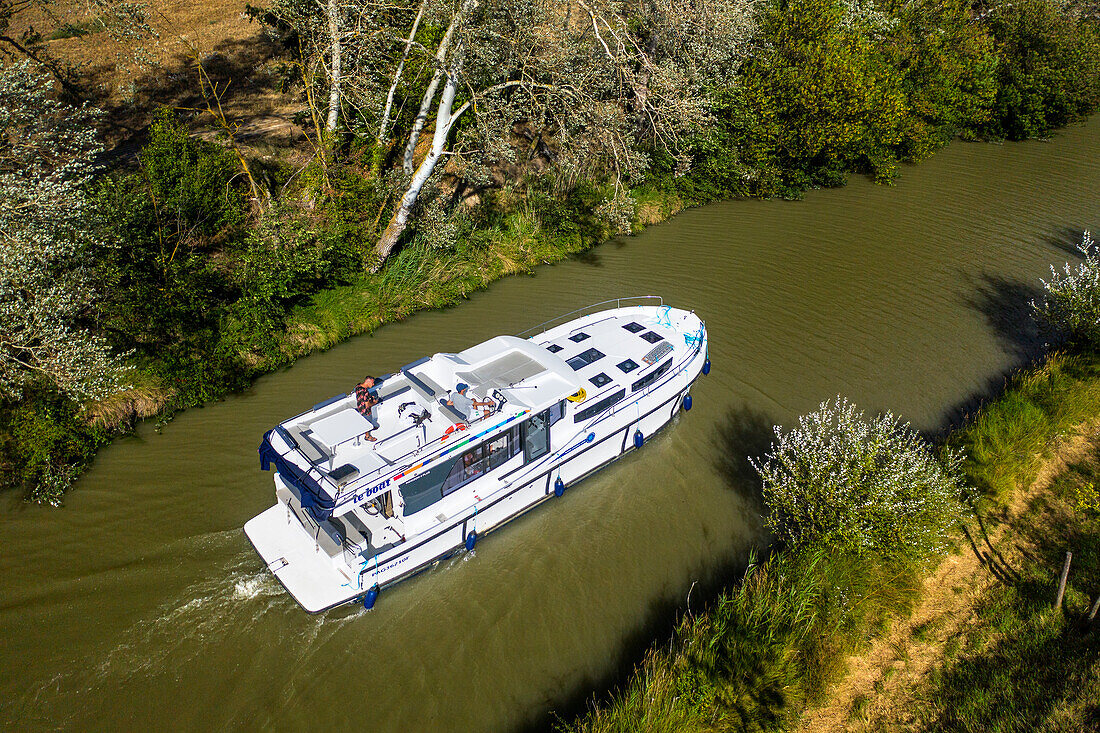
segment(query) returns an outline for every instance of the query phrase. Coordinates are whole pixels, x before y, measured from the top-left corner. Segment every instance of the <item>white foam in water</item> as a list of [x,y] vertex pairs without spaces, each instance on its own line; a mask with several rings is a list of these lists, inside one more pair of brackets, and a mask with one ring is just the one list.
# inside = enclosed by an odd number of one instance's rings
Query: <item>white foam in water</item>
[[240,580],[235,583],[233,596],[234,600],[248,600],[263,596],[270,596],[278,594],[280,590],[277,583],[269,573],[260,571],[250,577]]

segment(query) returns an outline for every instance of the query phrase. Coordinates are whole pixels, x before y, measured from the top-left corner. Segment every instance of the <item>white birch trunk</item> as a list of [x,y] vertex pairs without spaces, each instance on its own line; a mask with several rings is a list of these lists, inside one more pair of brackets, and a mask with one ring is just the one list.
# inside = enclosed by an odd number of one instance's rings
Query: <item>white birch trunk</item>
[[341,100],[342,62],[342,42],[340,30],[338,0],[328,0],[327,9],[329,32],[331,43],[330,74],[330,88],[329,103],[326,130],[330,135],[335,131],[337,125]]
[[406,42],[403,54],[394,75],[393,81],[389,89],[381,121],[377,138],[379,145],[383,144],[387,135],[395,92],[403,73],[404,66],[410,52],[412,43],[415,38],[417,30],[427,4],[427,0],[422,0],[417,14]]
[[434,99],[439,83],[444,75],[442,67],[435,72],[423,98],[405,149],[403,164],[403,168],[406,174],[412,174],[414,163],[415,150],[421,132],[426,122],[431,104]]
[[439,65],[422,100],[421,104],[406,146],[403,162],[403,168],[406,174],[413,174],[415,150],[440,82],[444,75],[444,64],[449,46],[454,32],[464,14],[474,7],[476,0],[466,0],[461,8],[454,16],[436,52],[435,59]]
[[435,167],[445,150],[449,133],[455,122],[469,106],[469,102],[465,103],[453,115],[451,111],[458,86],[457,71],[448,75],[436,113],[435,131],[430,151],[417,169],[397,209],[375,249],[379,259],[372,270],[377,272],[391,252],[407,225],[411,211],[423,187],[432,174]]

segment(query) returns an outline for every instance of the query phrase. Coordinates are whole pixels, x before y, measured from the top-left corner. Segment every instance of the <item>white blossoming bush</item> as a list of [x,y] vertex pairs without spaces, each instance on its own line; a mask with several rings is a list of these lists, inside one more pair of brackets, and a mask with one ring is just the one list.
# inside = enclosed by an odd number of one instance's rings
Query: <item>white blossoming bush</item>
[[948,451],[939,459],[916,431],[889,413],[870,419],[845,399],[839,398],[821,404],[817,410],[799,418],[798,425],[787,432],[775,426],[776,442],[763,458],[750,460],[762,479],[764,499],[770,511],[768,525],[781,540],[793,546],[815,544],[845,548],[861,553],[918,562],[944,550],[948,531],[957,523],[961,512],[960,454]]
[[1089,232],[1085,230],[1081,243],[1076,246],[1085,259],[1077,265],[1065,264],[1063,272],[1058,272],[1052,265],[1050,281],[1043,281],[1044,290],[1041,297],[1030,304],[1037,319],[1054,332],[1064,335],[1078,344],[1091,347],[1100,346],[1100,256]]
[[46,74],[26,63],[9,65],[0,70],[0,400],[19,400],[28,385],[45,382],[78,400],[102,398],[119,389],[125,370],[104,339],[79,325],[92,308],[96,295],[91,288],[89,252],[97,243],[93,209],[84,189],[95,172],[94,158],[100,151],[94,124],[100,115],[88,106],[74,107],[57,99]]

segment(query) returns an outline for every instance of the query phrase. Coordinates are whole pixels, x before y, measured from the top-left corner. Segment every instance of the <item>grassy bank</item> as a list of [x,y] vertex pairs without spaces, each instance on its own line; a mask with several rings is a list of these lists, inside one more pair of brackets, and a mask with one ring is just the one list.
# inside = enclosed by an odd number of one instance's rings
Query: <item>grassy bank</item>
[[[650,652],[622,688],[594,705],[583,719],[559,725],[561,731],[789,730],[807,708],[827,701],[831,686],[845,676],[847,660],[885,630],[890,619],[906,617],[921,595],[922,582],[931,568],[851,556],[826,546],[806,551],[781,550],[755,566],[700,614],[683,617],[670,643]],[[1095,487],[1100,481],[1094,461],[1077,465],[1049,494],[1035,499],[1030,510],[1012,528],[1034,540],[1037,552],[1022,558],[1012,582],[992,588],[977,606],[980,622],[965,638],[956,640],[951,657],[916,700],[924,705],[920,726],[932,730],[1030,730],[1034,721],[1053,719],[1047,730],[1085,730],[1100,712],[1094,693],[1100,683],[1100,623],[1089,632],[1080,626],[1088,599],[1100,592],[1100,557]],[[1003,394],[983,407],[945,441],[966,454],[962,472],[977,490],[968,500],[985,519],[1002,514],[1005,506],[1033,481],[1058,441],[1084,422],[1100,419],[1100,356],[1057,354],[1013,377]],[[1052,611],[1053,584],[1065,550],[1073,549],[1079,561],[1067,594],[1069,614]],[[868,697],[860,695],[853,704],[852,721],[864,721]],[[891,730],[912,722],[899,718],[871,729]],[[1053,690],[1061,693],[1056,705],[1050,705]]]
[[[944,647],[944,652],[923,680],[892,706],[917,713],[911,727],[924,731],[964,730],[1031,731],[1083,731],[1100,729],[1100,623],[1087,621],[1090,603],[1100,594],[1100,506],[1095,488],[1100,480],[1100,444],[1093,438],[1089,450],[1064,471],[1045,492],[1030,498],[1018,513],[988,518],[987,526],[1002,537],[997,544],[1001,557],[995,570],[1002,578],[976,597],[966,633]],[[1073,556],[1062,608],[1054,607],[1057,586],[1067,549]],[[885,718],[869,725],[870,729],[896,730],[895,722]]]

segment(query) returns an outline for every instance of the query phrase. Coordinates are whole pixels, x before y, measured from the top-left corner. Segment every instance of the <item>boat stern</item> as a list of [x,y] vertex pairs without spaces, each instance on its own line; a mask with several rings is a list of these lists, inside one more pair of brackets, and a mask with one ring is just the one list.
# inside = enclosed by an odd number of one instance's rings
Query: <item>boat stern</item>
[[286,505],[280,502],[247,522],[244,527],[245,534],[270,571],[307,612],[316,613],[348,601],[364,593],[365,589],[360,588],[358,575],[348,569],[339,568],[343,558],[332,559],[308,534]]

